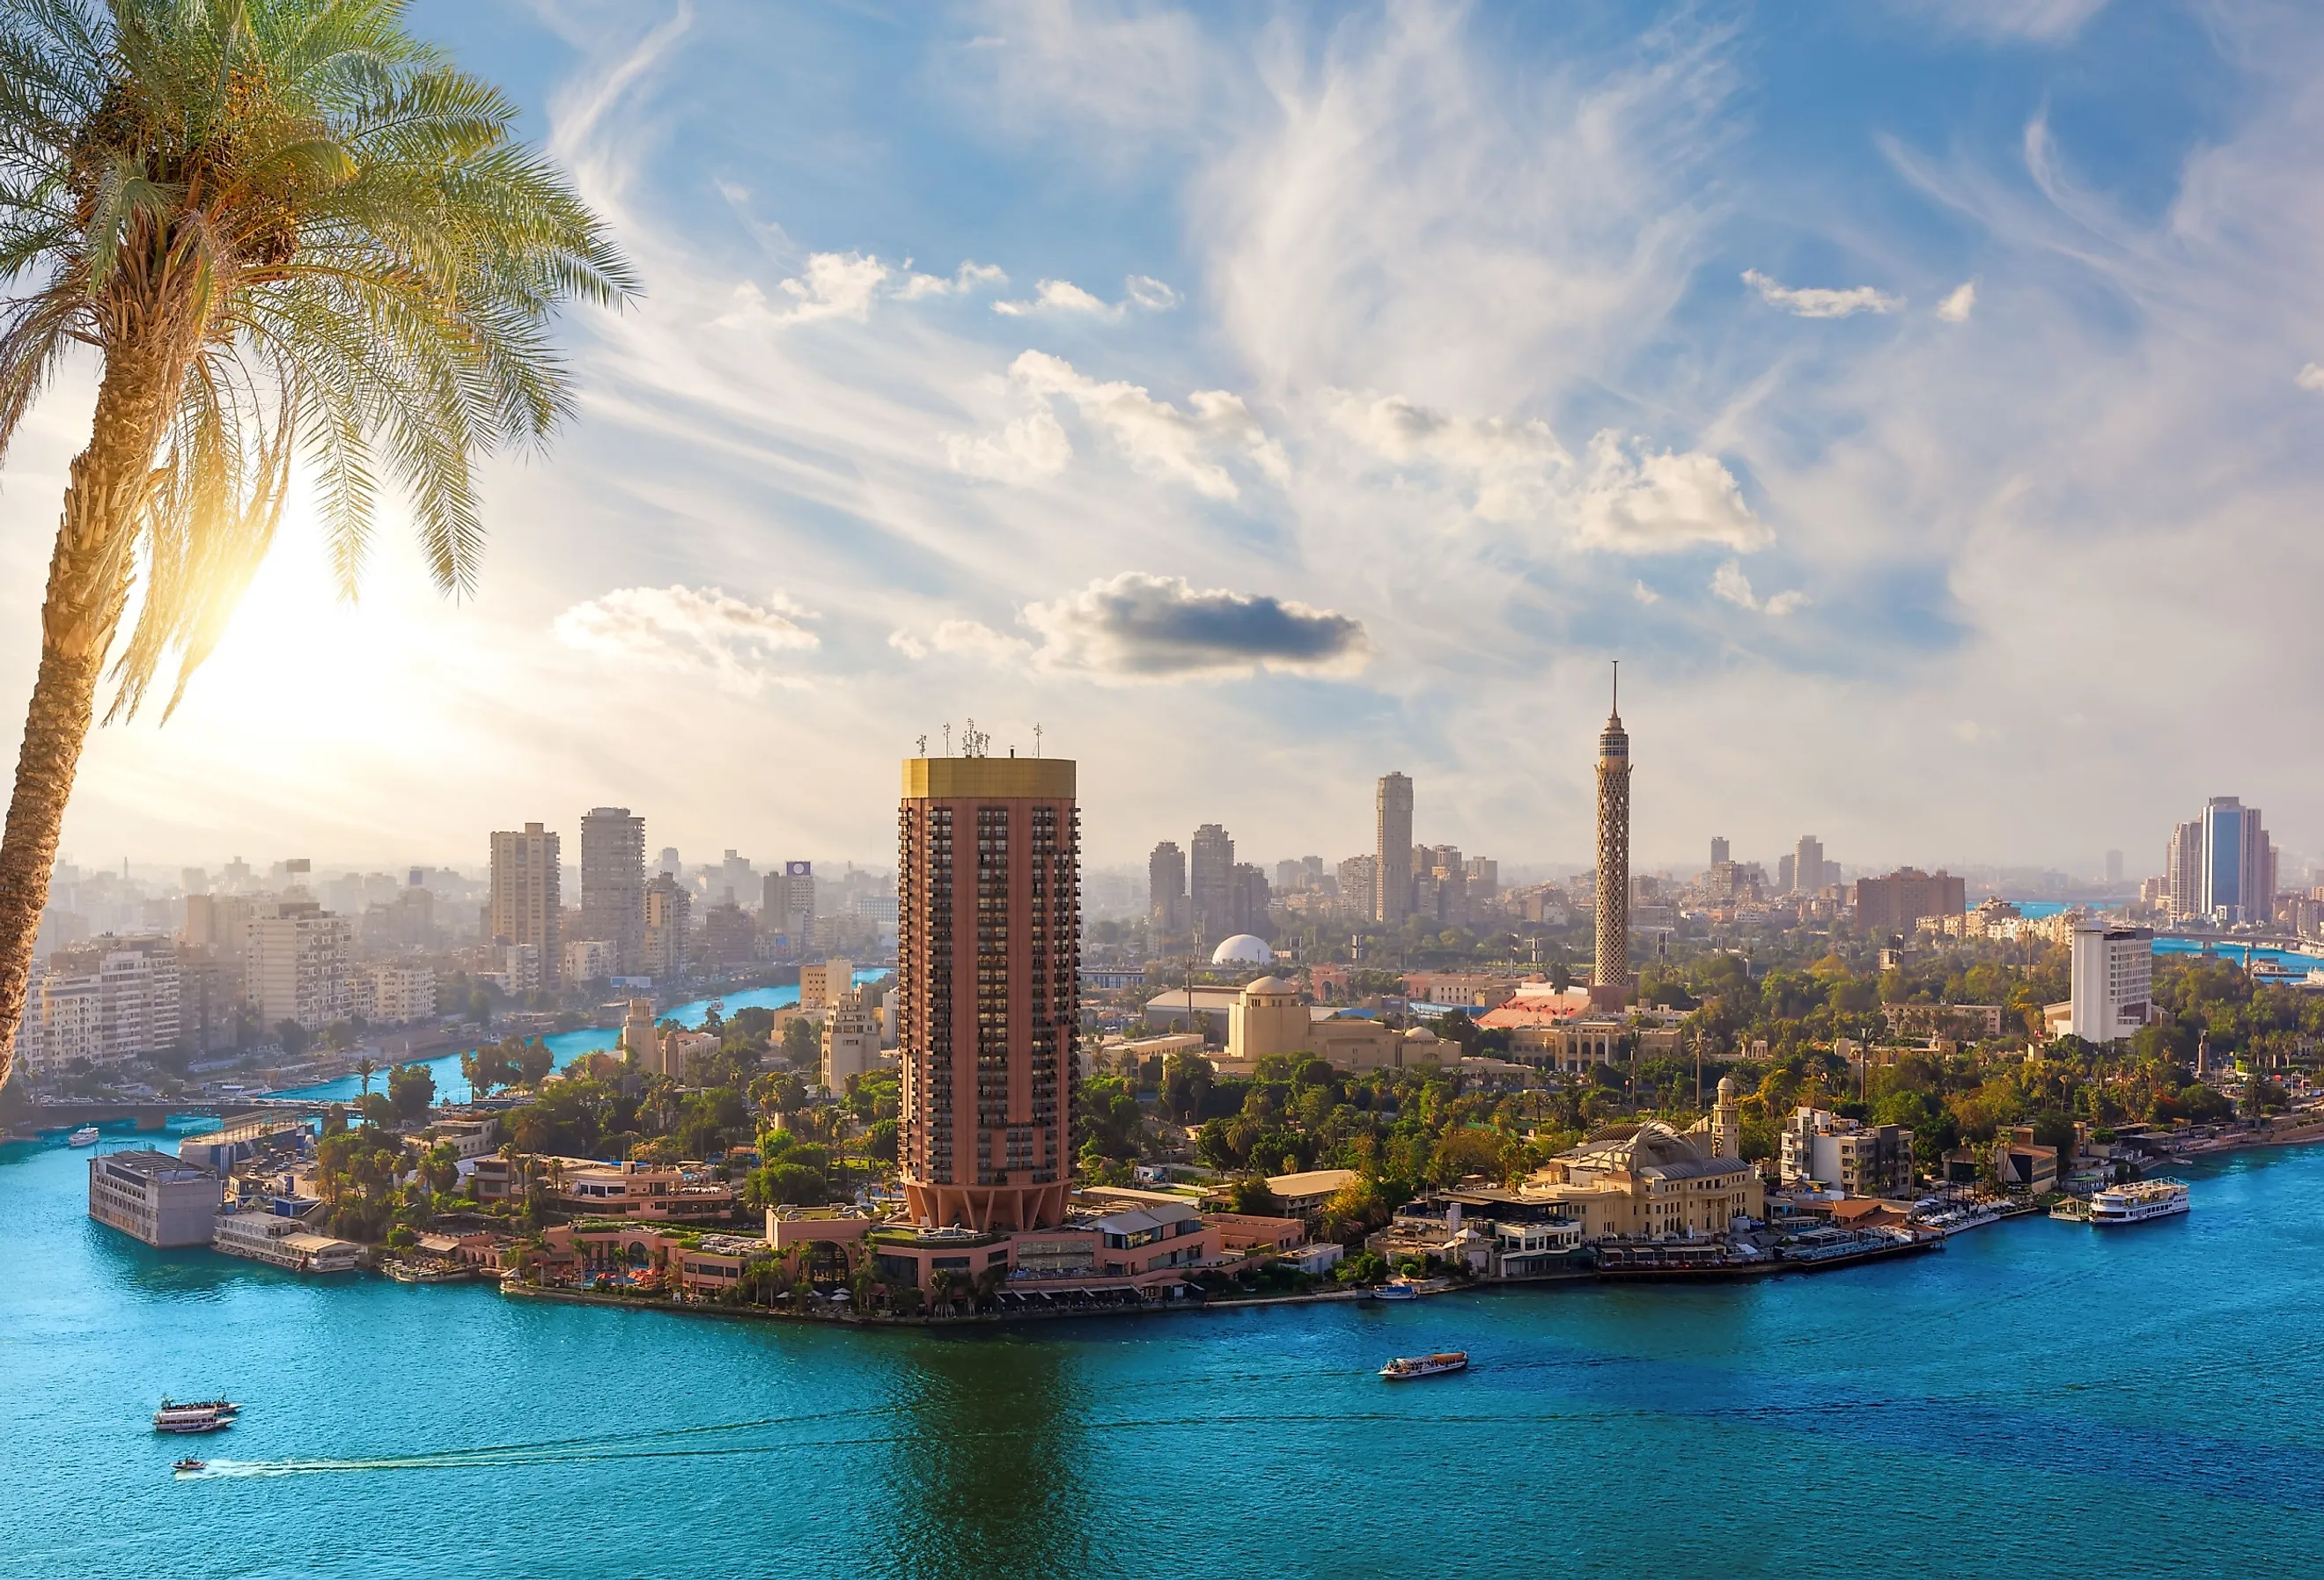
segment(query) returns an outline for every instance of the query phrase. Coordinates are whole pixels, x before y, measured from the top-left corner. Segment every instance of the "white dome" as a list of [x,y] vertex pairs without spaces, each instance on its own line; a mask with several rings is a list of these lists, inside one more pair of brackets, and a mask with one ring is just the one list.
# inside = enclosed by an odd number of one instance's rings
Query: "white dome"
[[1275,953],[1266,941],[1254,935],[1245,933],[1232,936],[1222,940],[1215,948],[1211,962],[1215,965],[1272,965]]
[[1270,995],[1296,995],[1299,991],[1296,984],[1278,976],[1268,975],[1244,984],[1242,993],[1246,997]]
[[1404,1032],[1404,1040],[1412,1043],[1434,1043],[1441,1040],[1438,1035],[1425,1026],[1416,1026]]

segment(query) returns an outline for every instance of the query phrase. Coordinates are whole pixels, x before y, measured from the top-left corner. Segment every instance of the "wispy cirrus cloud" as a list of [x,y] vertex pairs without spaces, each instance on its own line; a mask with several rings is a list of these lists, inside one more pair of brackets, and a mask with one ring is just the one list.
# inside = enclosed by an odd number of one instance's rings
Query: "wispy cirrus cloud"
[[730,689],[752,690],[763,685],[798,686],[805,680],[775,666],[779,655],[817,649],[821,639],[799,622],[818,617],[779,592],[759,605],[719,588],[677,586],[618,588],[566,608],[552,622],[552,631],[563,644],[580,651],[704,676]]
[[1738,560],[1729,559],[1718,568],[1709,586],[1715,597],[1746,609],[1781,618],[1806,605],[1812,601],[1804,592],[1794,589],[1778,593],[1763,600],[1756,596],[1751,583]]
[[1740,278],[1757,291],[1764,301],[1803,319],[1841,319],[1861,313],[1889,314],[1904,306],[1903,298],[1886,294],[1871,286],[1840,289],[1812,287],[1793,288],[1755,269],[1745,271]]
[[790,326],[832,319],[868,322],[874,301],[885,298],[907,301],[964,294],[982,287],[1006,284],[1007,275],[1000,267],[964,261],[950,277],[914,272],[908,260],[901,266],[890,265],[873,254],[826,252],[811,254],[799,273],[778,281],[777,291],[784,301],[772,303],[755,281],[744,281],[734,288],[733,310],[716,323],[726,328],[755,324]]

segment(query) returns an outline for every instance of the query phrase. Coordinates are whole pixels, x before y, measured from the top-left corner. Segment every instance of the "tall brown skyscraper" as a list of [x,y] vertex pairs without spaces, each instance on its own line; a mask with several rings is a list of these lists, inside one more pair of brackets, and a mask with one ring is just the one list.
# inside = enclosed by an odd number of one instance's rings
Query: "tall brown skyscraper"
[[612,943],[619,970],[625,974],[639,971],[643,956],[645,868],[642,818],[633,817],[627,808],[598,807],[585,814],[581,822],[580,904],[579,938]]
[[1618,715],[1618,669],[1617,665],[1613,709],[1600,735],[1597,775],[1597,880],[1595,943],[1591,986],[1622,992],[1628,988],[1628,924],[1629,896],[1629,742]]
[[989,1230],[1044,1228],[1062,1222],[1070,1178],[1079,956],[1078,823],[1075,764],[1070,760],[944,756],[905,760],[899,818],[899,1021],[901,1064],[901,1172],[908,1213],[919,1224]]

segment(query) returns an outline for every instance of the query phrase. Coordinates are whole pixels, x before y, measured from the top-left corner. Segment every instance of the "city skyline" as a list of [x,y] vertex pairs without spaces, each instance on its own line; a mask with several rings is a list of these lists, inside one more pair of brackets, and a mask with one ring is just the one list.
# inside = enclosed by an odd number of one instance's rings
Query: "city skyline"
[[[1711,829],[1773,854],[1809,827],[1858,861],[2088,866],[2228,788],[2271,809],[2286,850],[2324,849],[2301,790],[2318,750],[2266,676],[2313,667],[2298,596],[2324,550],[2289,531],[2318,480],[2324,328],[2287,219],[2315,179],[2282,155],[2319,31],[2287,17],[2195,25],[2109,5],[2028,24],[1941,23],[1925,8],[1728,27],[1434,13],[1273,29],[1284,76],[1259,73],[1249,21],[959,11],[908,46],[865,20],[713,5],[490,13],[429,0],[415,23],[503,77],[638,254],[649,297],[625,319],[571,326],[583,413],[553,459],[484,467],[491,554],[473,602],[438,601],[391,530],[361,606],[340,607],[303,514],[175,721],[98,731],[64,839],[81,863],[224,855],[279,837],[330,862],[474,861],[475,833],[606,803],[650,808],[663,843],[878,856],[884,762],[948,716],[1031,751],[1036,721],[1083,763],[1093,862],[1125,864],[1211,800],[1250,849],[1367,848],[1362,795],[1311,796],[1402,765],[1423,783],[1435,836],[1518,862],[1587,859],[1591,785],[1569,745],[1596,723],[1601,661],[1622,656],[1660,769],[1633,810],[1642,867],[1688,861]],[[76,364],[18,440],[0,515],[21,634],[88,382]],[[1352,112],[1403,129],[1317,187],[1308,250],[1272,256],[1261,216],[1316,166]],[[796,29],[867,89],[730,113]],[[2177,571],[2196,546],[2273,575],[2195,587]],[[849,180],[801,153],[768,166],[734,140],[848,146]],[[2153,720],[2202,716],[2214,728],[2202,753],[2153,751]],[[2151,632],[2187,632],[2212,650],[2201,666],[2135,659]],[[814,772],[755,773],[767,737],[816,743]],[[1593,176],[1537,156],[1604,124]],[[1862,103],[1794,92],[1807,73],[1872,84]],[[1545,84],[1500,121],[1477,111],[1530,71]],[[980,201],[1055,163],[1055,197]],[[23,634],[0,650],[0,679],[30,675]],[[2172,458],[2200,444],[2220,458],[2200,477]]]

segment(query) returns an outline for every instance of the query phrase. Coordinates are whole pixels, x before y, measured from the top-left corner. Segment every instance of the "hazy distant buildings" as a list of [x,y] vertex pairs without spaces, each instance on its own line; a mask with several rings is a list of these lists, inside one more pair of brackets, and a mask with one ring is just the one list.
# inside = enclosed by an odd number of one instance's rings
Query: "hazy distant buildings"
[[104,937],[53,952],[42,975],[29,994],[20,1043],[32,1076],[47,1076],[82,1060],[91,1065],[110,1065],[180,1045],[181,999],[179,958],[173,941],[158,936]]
[[560,836],[537,823],[527,823],[521,832],[495,831],[491,836],[491,872],[486,925],[489,939],[503,946],[526,946],[537,951],[544,981],[553,983],[561,961]]
[[1631,770],[1628,738],[1619,718],[1618,694],[1600,737],[1597,772],[1597,853],[1594,945],[1591,985],[1618,1000],[1628,989],[1628,926],[1630,829],[1629,818]]
[[1823,886],[1825,864],[1824,850],[1820,838],[1813,835],[1804,835],[1798,841],[1794,851],[1793,880],[1784,886],[1785,892],[1812,895]]
[[2202,913],[2204,825],[2200,818],[2176,825],[2167,847],[2163,898],[2171,918],[2182,920]]
[[1205,824],[1195,830],[1191,842],[1190,895],[1193,920],[1204,938],[1214,940],[1248,929],[1235,925],[1234,842],[1225,828],[1218,824]]
[[1156,844],[1148,859],[1148,919],[1162,934],[1176,934],[1185,930],[1188,923],[1187,872],[1186,857],[1176,841],[1165,841]]
[[794,860],[782,863],[779,871],[768,873],[762,883],[761,927],[770,935],[781,935],[795,952],[812,944],[816,910],[816,882],[811,861]]
[[658,872],[645,888],[643,936],[640,970],[659,980],[674,981],[683,975],[692,897],[672,873]]
[[1349,858],[1337,864],[1335,873],[1341,902],[1349,911],[1365,919],[1376,917],[1378,884],[1378,859],[1376,855],[1365,855]]
[[1389,927],[1400,924],[1410,910],[1413,896],[1412,836],[1414,798],[1412,781],[1399,771],[1380,777],[1376,787],[1376,827],[1374,921]]
[[1910,933],[1923,918],[1959,917],[1966,911],[1965,882],[1941,870],[1932,874],[1906,866],[1885,877],[1859,879],[1856,885],[1856,910],[1858,924],[1868,932]]
[[643,946],[645,868],[644,818],[632,815],[628,808],[599,807],[586,813],[581,821],[580,909],[578,926],[581,939],[606,942],[613,951],[614,969],[607,975],[628,973],[641,956]]
[[1723,836],[1713,836],[1711,841],[1710,866],[1714,868],[1731,860],[1730,840]]

